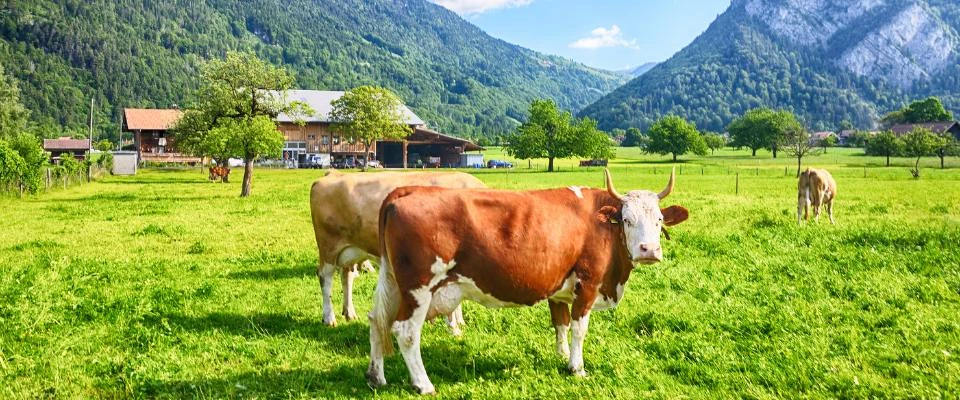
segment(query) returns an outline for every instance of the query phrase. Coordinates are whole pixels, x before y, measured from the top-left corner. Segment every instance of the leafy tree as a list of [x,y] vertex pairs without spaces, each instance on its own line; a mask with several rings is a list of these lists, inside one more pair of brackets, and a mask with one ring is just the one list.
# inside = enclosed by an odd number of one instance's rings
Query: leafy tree
[[[345,93],[342,97],[333,101],[330,119],[335,122],[331,128],[347,138],[359,141],[365,145],[365,154],[369,154],[372,146],[378,139],[402,139],[409,135],[412,130],[404,121],[402,113],[403,102],[400,98],[388,89],[371,86],[361,86]],[[362,167],[363,172],[368,168],[365,162]]]
[[914,169],[911,172],[915,178],[920,178],[919,162],[922,157],[932,155],[938,149],[945,146],[945,139],[942,137],[933,133],[927,129],[918,127],[909,133],[903,136],[904,150],[906,155],[917,158]]
[[913,102],[909,105],[900,110],[894,111],[885,115],[881,121],[888,126],[896,124],[909,123],[943,122],[953,120],[953,116],[951,112],[945,109],[939,98],[935,97],[929,97],[925,99]]
[[864,131],[857,131],[847,138],[846,147],[857,147],[861,148],[865,147],[870,137],[870,134]]
[[732,137],[732,145],[738,147],[742,146],[752,149],[752,155],[756,157],[756,151],[761,148],[769,148],[772,152],[775,159],[777,155],[777,146],[786,131],[799,129],[800,125],[793,114],[784,110],[776,111],[766,108],[758,108],[749,111],[742,117],[733,121],[727,128]]
[[584,157],[607,157],[611,154],[609,138],[602,132],[598,130],[595,121],[589,119],[575,120],[569,111],[560,111],[552,100],[533,100],[530,106],[529,117],[508,139],[507,153],[519,159],[548,158],[548,172],[554,171],[554,158]]
[[725,147],[727,143],[727,139],[723,136],[717,133],[711,132],[704,135],[703,136],[706,146],[711,150],[711,154],[714,154],[715,150]]
[[678,156],[691,152],[701,156],[707,154],[707,146],[703,138],[697,130],[696,126],[677,116],[668,116],[655,123],[650,129],[648,135],[650,138],[649,151],[663,155],[668,154],[672,154],[675,163]]
[[890,167],[890,157],[904,153],[904,142],[891,131],[887,130],[878,134],[866,142],[865,151],[867,155],[878,156],[886,156],[886,166]]
[[611,131],[610,135],[612,140],[619,146],[623,146],[622,142],[623,143],[626,138],[626,131],[621,128],[616,128]]
[[934,153],[940,158],[940,168],[945,169],[945,157],[950,156],[955,156],[960,155],[960,143],[951,133],[947,133],[940,136],[942,140],[942,145]]
[[634,127],[629,127],[625,132],[624,139],[621,143],[621,147],[632,147],[639,146],[643,136],[641,132],[638,128]]
[[824,153],[826,153],[827,152],[827,148],[831,147],[835,147],[838,141],[837,137],[832,135],[829,135],[819,141],[819,143],[822,148]]
[[840,132],[847,130],[851,130],[855,129],[855,127],[852,122],[846,119],[844,119],[840,122],[839,127]]
[[797,159],[797,169],[796,176],[799,177],[801,171],[802,159],[807,156],[817,155],[818,151],[810,142],[811,136],[805,128],[801,127],[795,127],[785,131],[781,139],[781,148],[790,156]]
[[[195,94],[197,102],[193,115],[188,110],[186,118],[173,129],[185,151],[198,155],[207,156],[216,155],[221,163],[231,157],[242,158],[245,164],[241,197],[248,197],[251,192],[254,162],[262,157],[280,155],[283,143],[283,137],[272,118],[282,112],[297,116],[312,112],[300,102],[287,102],[286,93],[293,85],[293,77],[283,68],[267,64],[252,54],[229,52],[224,60],[217,59],[209,61],[202,66],[200,87]],[[265,129],[271,123],[273,130]]]

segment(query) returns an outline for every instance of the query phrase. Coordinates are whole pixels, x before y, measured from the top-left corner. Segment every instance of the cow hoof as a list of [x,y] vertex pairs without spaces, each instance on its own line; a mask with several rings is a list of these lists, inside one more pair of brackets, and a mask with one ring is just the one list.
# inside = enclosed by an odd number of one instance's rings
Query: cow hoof
[[368,370],[365,375],[367,382],[370,387],[374,389],[378,389],[387,385],[385,378],[379,374],[372,372]]
[[329,327],[336,327],[337,325],[336,319],[334,317],[330,317],[330,318],[325,317],[323,320],[324,324]]
[[358,318],[356,313],[354,312],[352,313],[344,313],[343,315],[346,321],[352,321],[357,319]]
[[454,327],[450,327],[451,331],[451,335],[456,338],[461,338],[463,334],[462,330],[458,327],[456,326],[452,326]]
[[586,370],[581,367],[577,368],[568,368],[569,372],[573,375],[579,377],[586,377],[587,375]]
[[418,386],[414,385],[414,389],[416,390],[418,394],[423,395],[432,395],[430,396],[436,395],[436,392],[434,387],[432,384],[428,384],[424,386]]

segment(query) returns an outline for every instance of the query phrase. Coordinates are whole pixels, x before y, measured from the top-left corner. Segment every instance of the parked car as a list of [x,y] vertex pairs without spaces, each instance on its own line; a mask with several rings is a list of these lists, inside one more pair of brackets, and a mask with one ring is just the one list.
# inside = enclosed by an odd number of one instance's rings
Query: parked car
[[513,168],[512,164],[506,161],[500,160],[489,160],[487,163],[487,167],[490,168]]
[[379,160],[369,160],[371,161],[367,161],[367,167],[370,168],[383,168],[383,166],[380,162]]
[[307,156],[304,162],[299,166],[302,168],[312,168],[317,169],[330,167],[330,158],[328,155],[312,154]]

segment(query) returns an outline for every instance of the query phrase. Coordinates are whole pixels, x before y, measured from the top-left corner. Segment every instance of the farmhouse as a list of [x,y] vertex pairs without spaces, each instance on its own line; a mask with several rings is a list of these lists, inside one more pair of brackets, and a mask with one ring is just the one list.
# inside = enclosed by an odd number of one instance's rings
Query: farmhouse
[[901,124],[892,126],[891,131],[898,137],[909,133],[918,127],[927,129],[936,134],[941,135],[949,133],[956,139],[960,141],[960,122],[954,121],[949,121],[947,122],[919,123],[917,124]]
[[91,139],[72,139],[68,137],[62,137],[57,139],[44,139],[43,144],[43,149],[50,153],[52,163],[59,163],[64,154],[69,154],[78,160],[84,160],[91,147]]
[[181,154],[176,147],[176,139],[170,131],[182,115],[182,111],[175,109],[145,109],[125,108],[123,114],[123,131],[132,133],[134,137],[134,142],[139,162],[170,163],[194,163],[201,162],[200,158]]
[[291,90],[287,92],[287,101],[298,101],[308,104],[314,111],[314,115],[299,117],[305,125],[299,126],[296,117],[281,113],[277,116],[278,128],[285,136],[283,159],[298,164],[305,162],[309,156],[316,154],[331,159],[334,163],[355,160],[376,158],[386,167],[403,167],[416,165],[433,166],[469,166],[461,161],[461,154],[467,151],[482,150],[482,148],[469,141],[440,133],[427,128],[425,122],[404,105],[400,111],[404,123],[411,127],[412,132],[404,141],[378,141],[370,150],[370,154],[364,154],[364,145],[341,137],[330,128],[333,122],[330,118],[333,102],[345,93],[341,91]]
[[823,143],[823,141],[832,136],[834,139],[838,139],[838,135],[836,133],[828,131],[823,131],[821,132],[815,132],[810,135],[808,142],[811,145],[819,145]]

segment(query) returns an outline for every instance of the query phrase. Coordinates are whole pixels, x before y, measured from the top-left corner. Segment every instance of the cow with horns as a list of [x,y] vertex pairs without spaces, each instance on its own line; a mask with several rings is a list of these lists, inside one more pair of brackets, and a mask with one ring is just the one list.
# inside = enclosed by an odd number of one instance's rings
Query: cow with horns
[[[661,209],[658,203],[673,191],[674,173],[663,192],[633,191],[621,196],[614,188],[609,171],[605,171],[607,189],[569,188],[518,192],[482,189],[454,190],[430,187],[402,187],[395,190],[384,200],[380,210],[381,269],[370,316],[371,359],[366,375],[371,387],[385,386],[383,358],[393,352],[390,332],[395,336],[415,389],[424,395],[435,390],[426,373],[420,353],[421,331],[425,320],[451,311],[466,298],[490,307],[529,306],[547,299],[556,333],[557,352],[568,359],[569,370],[576,375],[584,375],[583,346],[591,311],[615,307],[623,295],[627,280],[636,263],[651,264],[662,260],[660,235],[664,227],[679,224],[688,218],[688,211],[679,205]],[[572,343],[567,344],[567,330],[572,329]]]

